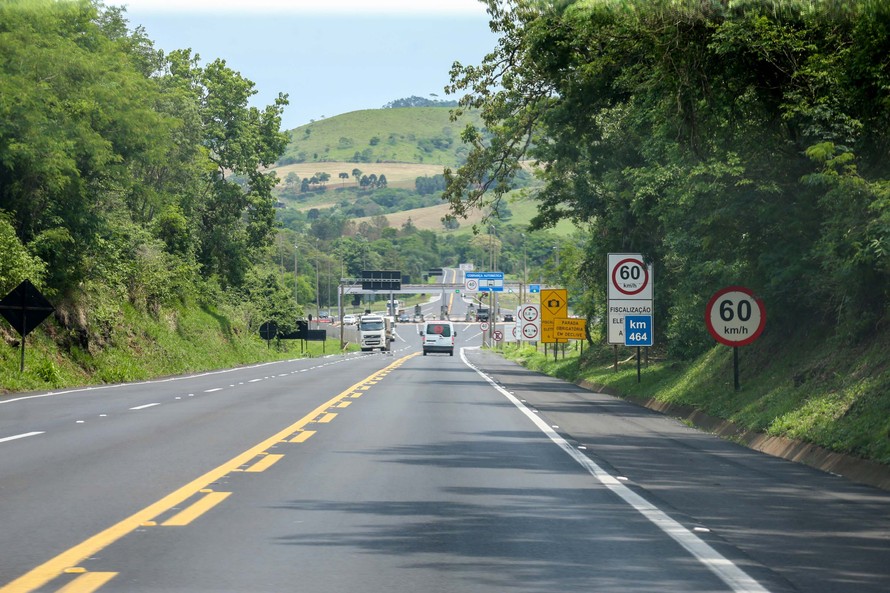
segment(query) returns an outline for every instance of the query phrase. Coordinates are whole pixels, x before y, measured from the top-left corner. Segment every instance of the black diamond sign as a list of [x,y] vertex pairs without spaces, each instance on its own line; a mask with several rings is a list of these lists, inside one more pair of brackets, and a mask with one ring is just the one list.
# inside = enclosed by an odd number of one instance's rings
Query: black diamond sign
[[26,336],[43,322],[55,309],[29,280],[25,280],[0,301],[0,313],[22,337]]

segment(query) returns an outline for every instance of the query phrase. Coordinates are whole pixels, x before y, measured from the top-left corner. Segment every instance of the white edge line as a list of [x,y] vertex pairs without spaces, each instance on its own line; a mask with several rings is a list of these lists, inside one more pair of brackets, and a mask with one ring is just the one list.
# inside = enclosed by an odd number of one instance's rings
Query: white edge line
[[16,440],[38,435],[44,434],[44,432],[40,431],[38,432],[31,432],[17,435],[8,437],[0,438],[0,443],[5,442]]
[[223,390],[223,388],[214,388],[210,389],[204,390],[204,393],[211,393]]
[[477,372],[482,378],[503,395],[521,411],[553,442],[561,448],[600,482],[678,543],[733,590],[734,593],[770,593],[764,587],[729,560],[681,524],[634,492],[585,455],[576,450],[546,423],[533,413],[515,397],[498,385],[489,377],[468,361],[464,351],[468,349],[478,349],[478,347],[462,348],[460,354],[465,365]]

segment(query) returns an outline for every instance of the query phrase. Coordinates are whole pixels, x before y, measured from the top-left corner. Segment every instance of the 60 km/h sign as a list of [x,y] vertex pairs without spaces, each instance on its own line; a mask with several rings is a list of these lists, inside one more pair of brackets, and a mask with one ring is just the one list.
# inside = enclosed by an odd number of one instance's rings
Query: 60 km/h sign
[[649,268],[638,254],[608,254],[609,270],[609,299],[629,299],[652,300],[652,285]]
[[766,320],[766,310],[763,302],[755,296],[750,289],[739,286],[731,286],[720,290],[711,297],[706,309],[706,322],[709,332],[718,342],[730,346],[744,346],[750,344],[758,338],[764,329]]

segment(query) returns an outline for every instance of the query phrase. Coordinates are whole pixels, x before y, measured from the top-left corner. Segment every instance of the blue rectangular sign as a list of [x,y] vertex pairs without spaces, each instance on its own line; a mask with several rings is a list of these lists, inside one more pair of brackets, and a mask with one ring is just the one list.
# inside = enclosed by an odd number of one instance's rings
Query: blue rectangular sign
[[653,324],[651,315],[625,315],[625,346],[652,346],[653,342]]
[[476,281],[477,286],[474,290],[481,292],[503,292],[504,288],[504,272],[465,272],[465,279]]
[[531,294],[540,293],[541,289],[541,288],[540,284],[530,284],[529,287],[529,293]]

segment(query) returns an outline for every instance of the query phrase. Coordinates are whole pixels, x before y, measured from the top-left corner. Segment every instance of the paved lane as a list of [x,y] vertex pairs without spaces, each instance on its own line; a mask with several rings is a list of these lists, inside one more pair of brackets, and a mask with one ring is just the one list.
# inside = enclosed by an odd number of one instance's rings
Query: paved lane
[[[0,442],[0,507],[3,517],[0,593],[35,591],[182,592],[500,591],[709,592],[873,591],[888,573],[878,560],[887,543],[883,517],[869,527],[860,524],[869,511],[886,511],[888,499],[872,491],[849,490],[696,432],[662,416],[527,371],[492,354],[471,349],[458,356],[420,356],[413,335],[390,356],[378,354],[295,361],[169,381],[0,403],[0,437],[19,436]],[[818,534],[836,541],[839,562],[830,570],[832,544],[826,540],[789,550],[786,545]],[[829,524],[833,534],[803,522],[837,512],[843,515]],[[478,344],[478,331],[458,331],[459,347]],[[829,505],[821,515],[810,507],[821,502]],[[818,578],[807,572],[824,563]]]

